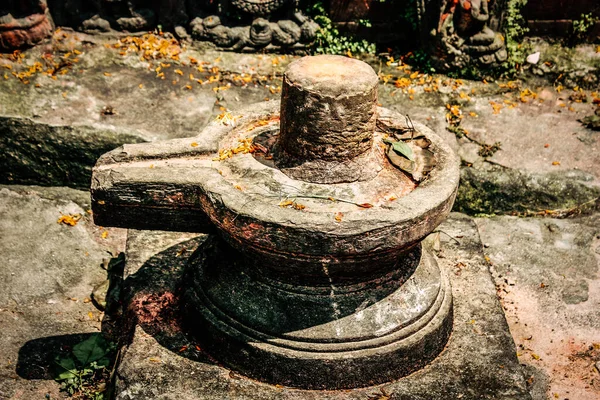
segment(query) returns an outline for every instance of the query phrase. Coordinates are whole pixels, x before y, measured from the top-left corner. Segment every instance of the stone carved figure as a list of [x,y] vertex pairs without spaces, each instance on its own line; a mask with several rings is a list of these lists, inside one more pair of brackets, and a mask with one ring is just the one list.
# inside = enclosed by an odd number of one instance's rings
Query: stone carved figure
[[0,3],[0,51],[11,51],[36,44],[45,38],[51,35],[53,29],[52,22],[48,9],[46,0],[2,0]]
[[442,69],[462,68],[470,64],[478,64],[482,66],[487,66],[507,60],[507,53],[503,36],[499,33],[495,32],[489,27],[490,13],[490,3],[494,0],[444,0],[442,4],[441,15],[436,35],[436,53],[433,58]]
[[254,15],[263,16],[267,16],[278,10],[285,6],[296,8],[298,1],[296,0],[229,0],[222,3],[227,3],[241,11]]
[[[190,32],[195,39],[213,42],[218,46],[234,50],[259,50],[267,48],[275,48],[292,50],[303,49],[314,41],[319,28],[317,24],[298,10],[298,0],[92,0],[0,0],[0,50],[9,51],[37,43],[52,33],[52,19],[48,10],[47,1],[51,3],[53,16],[59,26],[69,26],[88,32],[109,32],[113,30],[132,32],[153,30],[160,24],[164,30],[174,30],[179,39],[187,39]],[[189,23],[189,32],[183,27]]]
[[154,5],[146,0],[50,0],[51,12],[55,21],[58,26],[66,26],[92,33],[103,32],[108,32],[112,30],[135,32],[154,29],[157,21],[158,9],[154,10]]
[[96,3],[96,13],[90,18],[84,20],[80,26],[87,31],[108,31],[112,29],[133,32],[153,29],[155,25],[156,19],[155,12],[149,8],[145,7],[146,2],[137,0],[103,0]]
[[204,17],[195,17],[190,24],[191,35],[196,39],[211,41],[219,46],[239,51],[246,49],[257,50],[269,47],[274,48],[302,48],[314,41],[319,27],[316,23],[297,10],[298,0],[219,0],[218,15],[211,15]]

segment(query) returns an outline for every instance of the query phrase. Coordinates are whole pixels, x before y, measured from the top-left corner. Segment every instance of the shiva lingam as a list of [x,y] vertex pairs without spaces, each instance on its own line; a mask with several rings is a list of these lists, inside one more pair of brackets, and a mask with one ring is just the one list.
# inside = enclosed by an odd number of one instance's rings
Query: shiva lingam
[[452,296],[449,282],[432,255],[419,243],[450,213],[459,181],[458,161],[449,146],[423,124],[414,123],[414,132],[426,139],[437,163],[420,183],[394,165],[386,155],[385,128],[408,129],[405,116],[377,106],[378,77],[369,65],[354,59],[337,56],[303,57],[290,65],[285,74],[281,102],[271,101],[247,107],[239,117],[214,121],[197,137],[153,143],[125,145],[102,156],[93,170],[92,191],[94,220],[99,225],[212,233],[191,257],[184,283],[186,324],[215,358],[232,369],[262,381],[309,389],[337,389],[367,386],[400,378],[426,365],[443,350],[452,329]]

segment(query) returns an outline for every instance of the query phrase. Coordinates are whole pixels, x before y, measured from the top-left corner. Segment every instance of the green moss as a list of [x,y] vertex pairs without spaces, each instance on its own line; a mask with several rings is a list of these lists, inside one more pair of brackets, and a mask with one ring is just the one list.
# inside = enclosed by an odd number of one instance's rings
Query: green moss
[[588,176],[582,173],[569,171],[560,173],[536,174],[527,173],[512,169],[504,168],[483,171],[472,168],[461,168],[461,182],[453,210],[476,216],[502,214],[524,214],[548,210],[559,210],[573,208],[592,201],[600,196],[600,188],[587,185]]

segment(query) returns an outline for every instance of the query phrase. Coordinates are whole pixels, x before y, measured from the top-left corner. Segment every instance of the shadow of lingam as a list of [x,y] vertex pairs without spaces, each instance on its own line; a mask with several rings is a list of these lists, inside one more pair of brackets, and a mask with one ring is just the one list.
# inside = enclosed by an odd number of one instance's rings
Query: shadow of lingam
[[194,361],[212,364],[217,364],[215,360],[203,350],[199,342],[185,329],[183,317],[181,311],[183,304],[183,294],[186,288],[184,280],[188,260],[195,249],[205,241],[206,234],[174,245],[153,255],[145,261],[141,267],[124,278],[122,286],[121,303],[111,318],[106,318],[103,322],[103,330],[115,332],[119,331],[116,327],[120,327],[120,340],[123,345],[128,345],[132,342],[136,327],[140,327],[147,334],[155,338],[158,343],[166,349]]

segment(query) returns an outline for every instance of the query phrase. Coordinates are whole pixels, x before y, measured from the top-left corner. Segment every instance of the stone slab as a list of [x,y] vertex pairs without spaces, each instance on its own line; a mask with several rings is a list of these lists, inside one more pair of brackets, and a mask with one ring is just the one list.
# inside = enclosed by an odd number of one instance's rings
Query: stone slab
[[[288,56],[242,55],[211,50],[181,49],[181,64],[169,59],[144,61],[134,52],[121,56],[118,49],[109,48],[119,40],[113,37],[103,38],[61,30],[48,44],[24,51],[24,59],[19,63],[2,56],[0,63],[3,72],[0,76],[0,150],[8,156],[0,159],[0,183],[27,184],[64,185],[81,188],[89,188],[90,168],[100,155],[123,144],[195,136],[210,121],[223,112],[221,107],[233,109],[278,96],[281,84],[273,80],[287,62]],[[69,66],[53,76],[39,72],[21,81],[11,73],[20,73],[40,62],[46,72],[45,54],[53,54],[58,63],[61,55],[70,54]],[[199,60],[205,72],[199,72],[196,65],[190,65],[189,58]],[[156,68],[163,68],[164,79],[157,78]],[[249,85],[241,80],[241,73],[253,80]],[[206,84],[198,84],[195,79],[202,79]],[[260,76],[262,84],[256,83]]]
[[526,378],[530,384],[534,398],[540,400],[549,398],[564,399],[593,400],[600,398],[600,372],[594,365],[600,361],[600,213],[589,216],[573,219],[543,219],[504,217],[476,220],[484,246],[484,252],[492,264],[491,270],[509,325],[517,346],[519,361],[527,367]]
[[454,299],[454,330],[446,349],[429,366],[400,380],[377,386],[343,391],[308,391],[267,384],[246,378],[223,367],[192,338],[187,334],[176,312],[180,290],[188,282],[181,282],[180,277],[185,268],[185,260],[205,237],[188,234],[158,232],[130,231],[127,246],[128,261],[125,280],[128,308],[126,324],[131,330],[116,375],[116,400],[147,399],[364,399],[388,394],[390,399],[530,399],[504,315],[498,301],[483,253],[476,227],[472,219],[460,214],[452,214],[451,218],[440,226],[440,232],[429,238],[430,245],[437,250],[440,264],[451,277]]
[[[95,308],[89,300],[93,287],[106,279],[106,272],[101,267],[103,259],[110,258],[107,251],[124,250],[124,231],[117,229],[106,230],[108,236],[104,240],[101,235],[105,230],[92,224],[91,218],[86,212],[90,207],[89,193],[66,188],[52,188],[16,186],[0,186],[0,253],[2,257],[0,274],[0,400],[21,400],[50,398],[55,399],[65,397],[49,373],[53,358],[66,348],[86,339],[89,333],[99,331],[103,314]],[[78,213],[84,215],[74,227],[56,223],[61,214]]]

